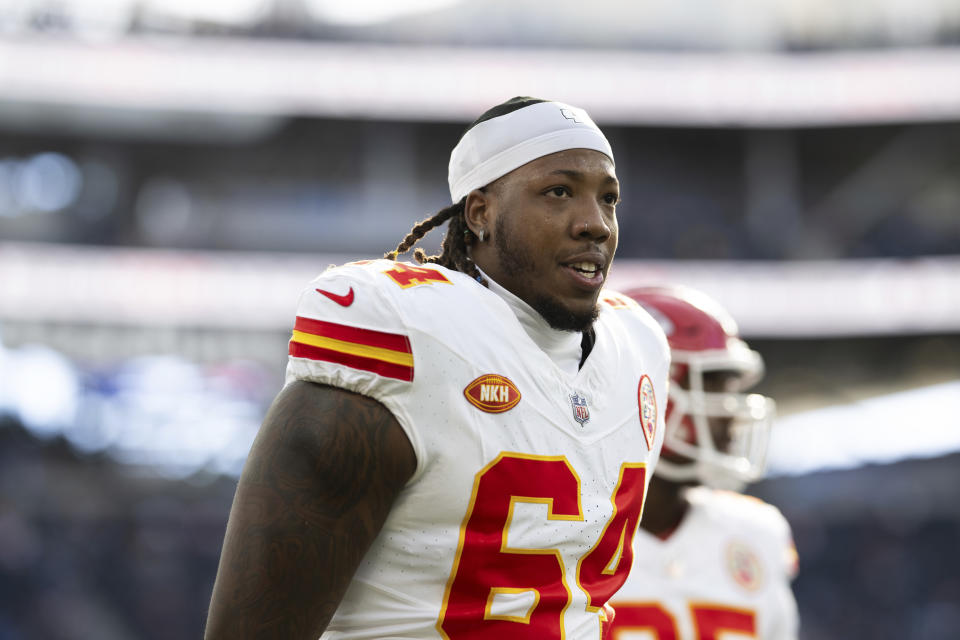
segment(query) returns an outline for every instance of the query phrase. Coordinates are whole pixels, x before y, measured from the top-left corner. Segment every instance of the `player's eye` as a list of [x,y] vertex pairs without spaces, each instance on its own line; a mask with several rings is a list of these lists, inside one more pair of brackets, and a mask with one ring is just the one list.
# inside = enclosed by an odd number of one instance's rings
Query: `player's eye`
[[553,196],[563,198],[572,195],[570,191],[567,187],[563,186],[555,186],[548,189],[546,193]]
[[617,205],[620,201],[619,194],[612,192],[604,195],[603,200],[606,204],[611,205]]

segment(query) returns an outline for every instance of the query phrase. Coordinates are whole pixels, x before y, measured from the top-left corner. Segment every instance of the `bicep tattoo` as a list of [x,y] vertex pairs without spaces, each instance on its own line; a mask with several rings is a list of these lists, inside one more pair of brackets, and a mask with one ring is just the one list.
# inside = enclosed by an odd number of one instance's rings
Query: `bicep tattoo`
[[211,624],[224,625],[223,638],[316,638],[332,616],[360,560],[379,531],[396,497],[415,468],[415,457],[403,431],[390,412],[375,400],[339,389],[297,381],[284,390],[271,407],[244,468],[232,508],[210,611]]

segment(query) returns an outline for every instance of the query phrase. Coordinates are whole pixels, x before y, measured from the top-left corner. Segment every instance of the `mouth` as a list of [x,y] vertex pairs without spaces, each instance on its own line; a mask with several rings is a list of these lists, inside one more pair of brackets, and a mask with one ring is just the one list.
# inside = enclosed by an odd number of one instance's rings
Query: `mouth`
[[573,260],[562,263],[561,266],[573,277],[574,281],[583,287],[591,290],[599,288],[603,283],[605,279],[604,272],[605,261],[598,256],[591,256],[589,257],[579,257]]

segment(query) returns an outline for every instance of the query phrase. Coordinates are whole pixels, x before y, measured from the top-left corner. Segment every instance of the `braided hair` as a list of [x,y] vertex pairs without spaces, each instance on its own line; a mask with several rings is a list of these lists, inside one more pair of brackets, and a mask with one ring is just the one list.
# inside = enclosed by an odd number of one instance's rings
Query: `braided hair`
[[477,238],[467,225],[464,215],[466,196],[458,202],[442,209],[431,217],[417,223],[392,252],[387,252],[383,257],[395,261],[399,255],[407,252],[432,229],[449,220],[449,225],[441,246],[441,253],[429,256],[419,246],[413,251],[414,258],[420,264],[431,263],[462,272],[476,279],[486,287],[487,283],[469,254],[468,247]]
[[[408,251],[431,230],[449,220],[449,226],[442,242],[441,253],[428,257],[421,247],[414,250],[413,255],[419,264],[432,263],[468,274],[487,287],[487,282],[470,256],[468,248],[477,239],[465,221],[466,196],[458,202],[439,211],[431,217],[416,223],[410,231],[393,251],[387,252],[384,257],[391,260],[396,260],[398,256]],[[480,123],[536,103],[544,102],[544,100],[525,96],[517,96],[486,111],[464,131],[464,135],[471,129]],[[484,186],[480,191],[486,191]]]

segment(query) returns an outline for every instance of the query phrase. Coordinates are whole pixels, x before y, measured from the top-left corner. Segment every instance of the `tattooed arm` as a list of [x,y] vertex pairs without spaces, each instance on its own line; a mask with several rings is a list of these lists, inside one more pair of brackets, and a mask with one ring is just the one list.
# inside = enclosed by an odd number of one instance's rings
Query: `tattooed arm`
[[393,415],[378,401],[340,389],[302,381],[286,386],[271,406],[243,469],[230,514],[208,616],[205,639],[317,639],[328,624],[366,550],[380,530],[397,495],[414,471],[416,460],[411,445]]

